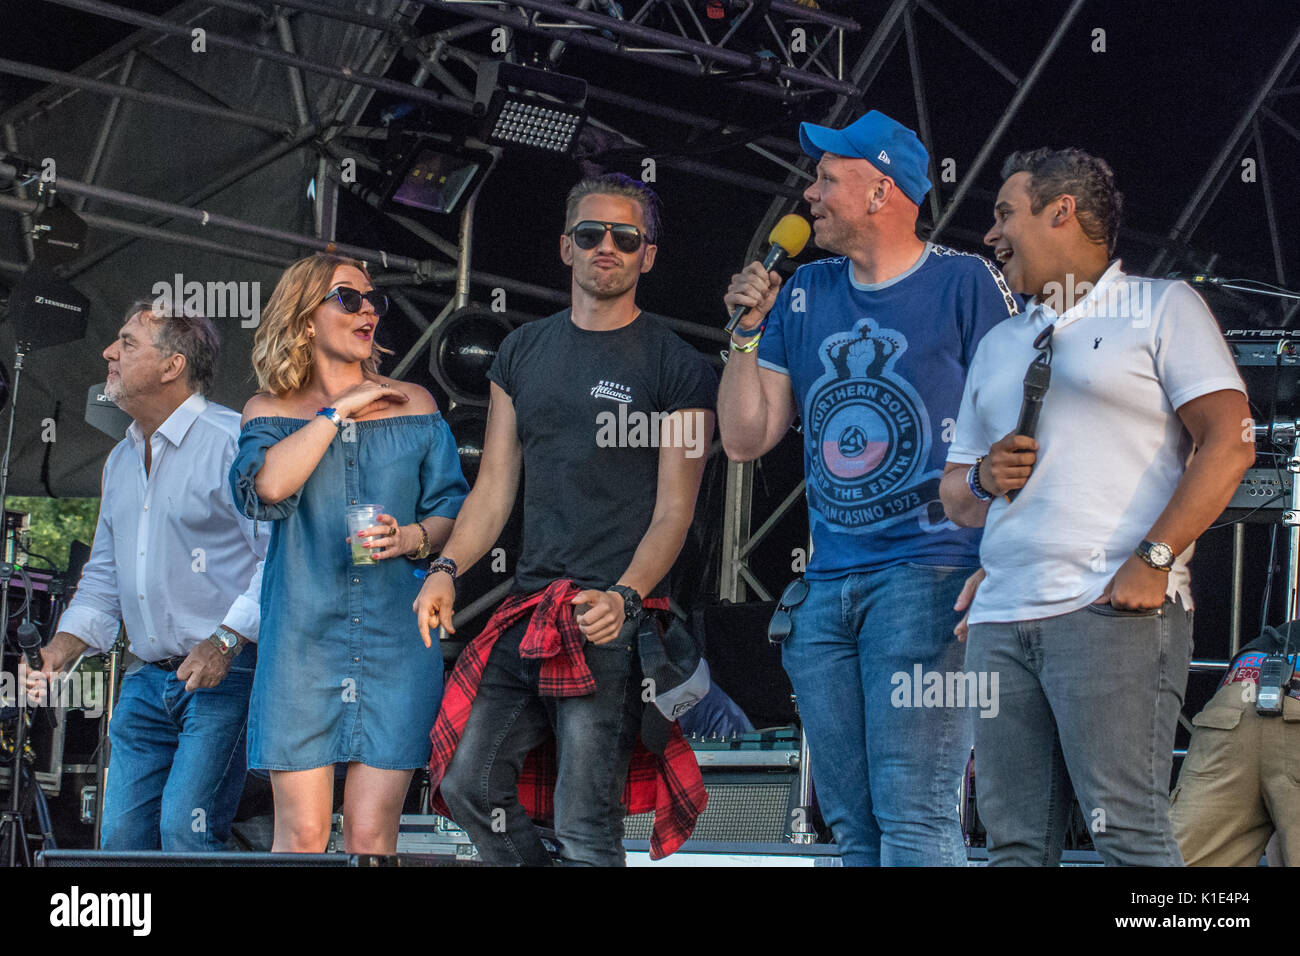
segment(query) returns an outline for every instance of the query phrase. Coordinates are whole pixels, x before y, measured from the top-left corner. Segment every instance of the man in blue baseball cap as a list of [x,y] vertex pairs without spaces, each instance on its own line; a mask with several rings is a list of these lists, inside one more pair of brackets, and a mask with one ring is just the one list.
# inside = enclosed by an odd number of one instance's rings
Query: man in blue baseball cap
[[957,808],[961,779],[970,758],[974,709],[990,712],[989,687],[963,672],[964,647],[954,634],[956,599],[978,563],[979,531],[958,528],[944,516],[938,488],[969,362],[982,335],[1020,308],[992,262],[920,240],[915,229],[920,205],[930,188],[928,152],[911,129],[874,110],[840,131],[803,122],[799,141],[817,162],[817,177],[807,190],[816,244],[834,256],[799,267],[787,283],[756,261],[732,279],[724,304],[747,307],[735,331],[717,406],[725,451],[736,461],[759,458],[779,442],[796,416],[801,417],[813,553],[803,579],[789,587],[782,602],[790,617],[775,619],[769,637],[779,640],[811,747],[817,797],[846,865],[963,865],[966,855]]

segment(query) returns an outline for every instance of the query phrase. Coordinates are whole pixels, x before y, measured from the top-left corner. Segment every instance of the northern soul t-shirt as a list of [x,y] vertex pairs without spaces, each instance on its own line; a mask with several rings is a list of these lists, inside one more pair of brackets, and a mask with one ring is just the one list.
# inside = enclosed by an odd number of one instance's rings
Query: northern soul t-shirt
[[828,258],[800,267],[782,287],[757,350],[760,366],[789,375],[802,428],[813,553],[805,575],[818,580],[910,562],[929,565],[975,566],[980,531],[960,528],[945,518],[938,487],[961,398],[965,374],[984,333],[1019,310],[1019,302],[993,264],[982,257],[927,243],[916,265],[892,279],[871,285],[856,281],[847,257]]
[[[625,572],[652,519],[656,500],[660,446],[664,439],[693,458],[707,455],[712,433],[705,433],[701,416],[685,415],[680,428],[663,434],[662,418],[680,409],[715,409],[718,378],[704,356],[673,333],[661,317],[644,312],[622,329],[589,332],[574,325],[567,310],[517,328],[505,338],[486,376],[508,394],[513,402],[523,457],[523,541],[514,579],[514,593],[532,593],[561,578],[570,578],[583,588],[608,588]],[[666,594],[663,582],[645,598]]]

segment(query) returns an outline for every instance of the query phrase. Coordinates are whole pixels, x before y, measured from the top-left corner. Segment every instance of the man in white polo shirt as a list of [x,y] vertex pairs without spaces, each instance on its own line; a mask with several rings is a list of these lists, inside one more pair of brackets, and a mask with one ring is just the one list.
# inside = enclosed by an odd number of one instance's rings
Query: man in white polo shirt
[[[1122,201],[1108,164],[1081,151],[1041,149],[1009,156],[987,236],[1012,290],[1034,297],[1026,311],[999,324],[981,341],[970,370],[940,492],[946,511],[957,524],[984,527],[980,561],[987,575],[971,606],[967,669],[1000,678],[997,715],[974,721],[978,798],[991,864],[1052,865],[1059,862],[1074,790],[1107,864],[1182,865],[1168,817],[1172,746],[1192,649],[1188,563],[1194,541],[1222,511],[1254,454],[1243,385],[1213,317],[1198,296],[1184,283],[1129,276],[1112,260]],[[1039,356],[1051,366],[1035,438],[1017,435],[1027,367]]]

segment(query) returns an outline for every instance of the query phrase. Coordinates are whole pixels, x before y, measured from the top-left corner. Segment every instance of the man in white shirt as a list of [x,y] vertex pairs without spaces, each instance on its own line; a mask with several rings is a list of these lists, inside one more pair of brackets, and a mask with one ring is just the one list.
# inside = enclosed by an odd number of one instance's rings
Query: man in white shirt
[[124,440],[111,451],[103,471],[103,493],[94,543],[77,592],[43,653],[42,672],[26,674],[28,693],[40,701],[51,679],[82,654],[104,653],[114,645],[120,622],[125,624],[135,662],[127,671],[110,723],[111,756],[101,831],[103,850],[223,850],[246,776],[245,727],[256,654],[262,560],[268,542],[234,508],[226,478],[235,453],[241,415],[204,398],[214,379],[220,339],[207,318],[155,311],[147,301],[132,306],[116,340],[102,353],[109,364],[105,394],[134,419]]
[[[1049,865],[1059,862],[1074,789],[1103,859],[1109,864],[1182,865],[1168,817],[1172,746],[1192,649],[1188,563],[1194,541],[1222,511],[1255,453],[1244,388],[1214,319],[1200,298],[1184,283],[1129,276],[1112,260],[1122,201],[1109,166],[1080,150],[1037,150],[1009,156],[987,236],[1011,288],[1034,297],[1026,311],[999,324],[981,341],[968,376],[940,493],[948,515],[960,525],[985,527],[979,558],[987,576],[971,605],[967,669],[999,678],[996,715],[974,721],[979,813],[988,830],[989,861],[994,864]],[[1034,438],[1016,434],[1028,365],[1040,356],[1050,364],[1050,378]]]

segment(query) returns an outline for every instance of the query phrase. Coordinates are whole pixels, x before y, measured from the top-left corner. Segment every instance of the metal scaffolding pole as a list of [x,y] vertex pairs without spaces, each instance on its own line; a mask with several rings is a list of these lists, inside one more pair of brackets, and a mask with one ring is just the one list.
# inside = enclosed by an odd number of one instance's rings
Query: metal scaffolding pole
[[[577,30],[566,30],[540,23],[536,19],[536,12],[547,12],[573,20],[574,8],[560,7],[558,14],[549,4],[545,11],[536,11],[531,15],[516,15],[479,5],[467,9],[465,4],[443,0],[413,0],[425,6],[455,12],[460,15],[547,37],[557,37],[570,44],[643,63],[648,62],[665,70],[695,77],[711,75],[698,67],[663,56],[630,50],[621,43],[585,34]],[[754,56],[722,50],[703,43],[697,44],[710,52],[710,58],[759,73],[776,73],[778,69],[801,74],[817,81],[804,84],[817,89],[827,89],[826,84],[834,84],[832,91],[853,96],[853,90],[843,91],[847,84],[815,74],[794,70]],[[728,87],[782,100],[790,99],[791,91],[778,85],[740,79],[728,82]],[[636,30],[647,30],[629,22],[600,17],[597,29],[610,30],[620,24],[631,26]],[[671,34],[661,34],[670,39],[676,38]]]
[[1225,141],[1224,146],[1181,212],[1156,255],[1146,269],[1147,275],[1157,275],[1168,260],[1170,247],[1184,243],[1194,232],[1214,201],[1214,196],[1207,197],[1213,188],[1215,197],[1225,181],[1222,171],[1235,155],[1246,132],[1254,118],[1278,83],[1300,44],[1300,29],[1296,29],[1276,63],[1253,97],[1236,125]]
[[[292,259],[250,249],[244,246],[236,246],[179,233],[171,232],[148,225],[82,211],[79,216],[91,227],[125,234],[131,237],[161,241],[176,245],[234,257],[245,260],[282,268],[290,264]],[[29,214],[35,207],[35,201],[0,195],[0,208]],[[13,271],[26,271],[24,265]]]
[[[286,68],[295,115],[300,126],[308,124],[311,120],[302,73],[298,67],[288,66]],[[282,14],[278,14],[275,18],[277,37],[282,50],[291,55],[297,55],[295,42],[288,18]]]
[[[934,145],[931,135],[927,105],[925,100],[924,85],[915,33],[912,10],[908,9],[904,14],[904,28],[914,95],[918,116],[918,136],[930,154],[927,174],[932,183],[938,182],[938,177],[935,172]],[[930,188],[928,197],[931,213],[932,221],[938,221],[940,214],[940,206],[937,188]]]
[[[346,244],[340,244],[272,228],[204,210],[195,209],[69,179],[61,178],[58,185],[60,191],[75,196],[79,195],[108,203],[195,222],[205,227],[210,226],[287,243],[291,245],[346,255],[369,262],[382,262],[384,267],[424,274],[432,264],[427,261],[422,261],[380,250]],[[0,161],[0,178],[11,180],[17,179],[18,169]]]
[[[411,85],[368,74],[318,63],[308,59],[261,46],[211,31],[205,31],[206,41],[209,45],[221,47],[325,76],[344,82],[439,106],[446,106],[446,97]],[[166,34],[191,39],[191,29],[161,18],[134,12],[100,0],[44,0],[49,3],[127,23]]]
[[[401,32],[400,27],[395,21],[384,17],[327,5],[309,0],[269,0],[267,7],[288,9],[320,16],[324,18],[386,32]],[[214,6],[242,10],[248,5],[236,0],[204,0],[209,4]],[[272,15],[269,10],[258,8],[258,14],[265,18],[270,19]]]
[[937,240],[951,219],[967,193],[974,185],[979,174],[1041,75],[1064,35],[1087,0],[1074,0],[1055,29],[1027,75],[1019,85],[1008,106],[963,176],[952,198],[936,223],[931,235],[931,240]]
[[[85,182],[95,182],[112,130],[116,123],[122,97],[115,96],[111,101],[108,109],[101,122],[100,131],[82,177]],[[126,86],[136,59],[136,51],[132,50],[126,56],[123,61],[118,81],[119,85]],[[80,211],[84,205],[84,199],[77,197],[72,206],[74,211]]]
[[[32,261],[35,257],[35,250],[32,235],[34,223],[29,212],[35,208],[34,202],[29,210],[24,212],[20,217],[20,229],[23,248],[27,261]],[[5,150],[10,153],[18,153],[18,146],[16,132],[12,124],[5,124],[3,128],[4,144]],[[26,186],[20,183],[15,190],[16,197],[21,200],[27,200],[27,193]]]
[[123,99],[172,108],[181,111],[258,129],[279,135],[290,135],[293,126],[285,121],[257,116],[248,112],[203,104],[167,95],[140,90],[124,85],[105,82],[78,75],[0,58],[0,73],[4,73],[109,96],[115,99]]
[[[646,155],[653,155],[659,164],[704,178],[737,186],[767,195],[776,195],[799,199],[800,192],[784,184],[739,172],[720,168],[703,161],[672,155],[655,155],[653,151],[647,151]],[[670,113],[689,117],[696,126],[707,125],[709,129],[718,130],[722,125],[663,107],[659,107],[615,94],[606,94],[605,98],[631,109],[641,109],[651,115],[665,115]],[[476,70],[486,58],[456,48],[447,48],[445,52]],[[644,146],[606,123],[599,123],[593,118],[588,121],[618,135],[633,147]],[[758,147],[757,151],[781,165],[788,166]],[[606,91],[594,91],[589,87],[589,98],[599,98]],[[471,97],[466,99],[467,112],[473,102]],[[754,149],[754,144],[737,142],[737,146],[744,145]],[[428,63],[427,57],[421,61]]]
[[[254,172],[292,152],[319,132],[319,126],[313,125],[296,132],[288,141],[274,144],[201,189],[180,199],[179,205],[186,207],[202,202]],[[74,278],[133,242],[136,237],[129,234],[127,238],[116,240],[98,249],[79,260],[67,275],[69,279]],[[153,221],[150,225],[157,228],[168,222],[173,217],[165,216]]]
[[[658,46],[738,69],[770,74],[773,78],[843,95],[852,95],[855,91],[843,81],[784,64],[686,37],[684,33],[674,34],[570,6],[551,0],[511,0],[512,5],[610,33],[620,38]],[[437,9],[450,10],[465,6],[460,0],[414,0],[422,5]],[[837,18],[836,29],[858,29],[858,23],[847,18]],[[797,8],[803,16],[814,11]]]

